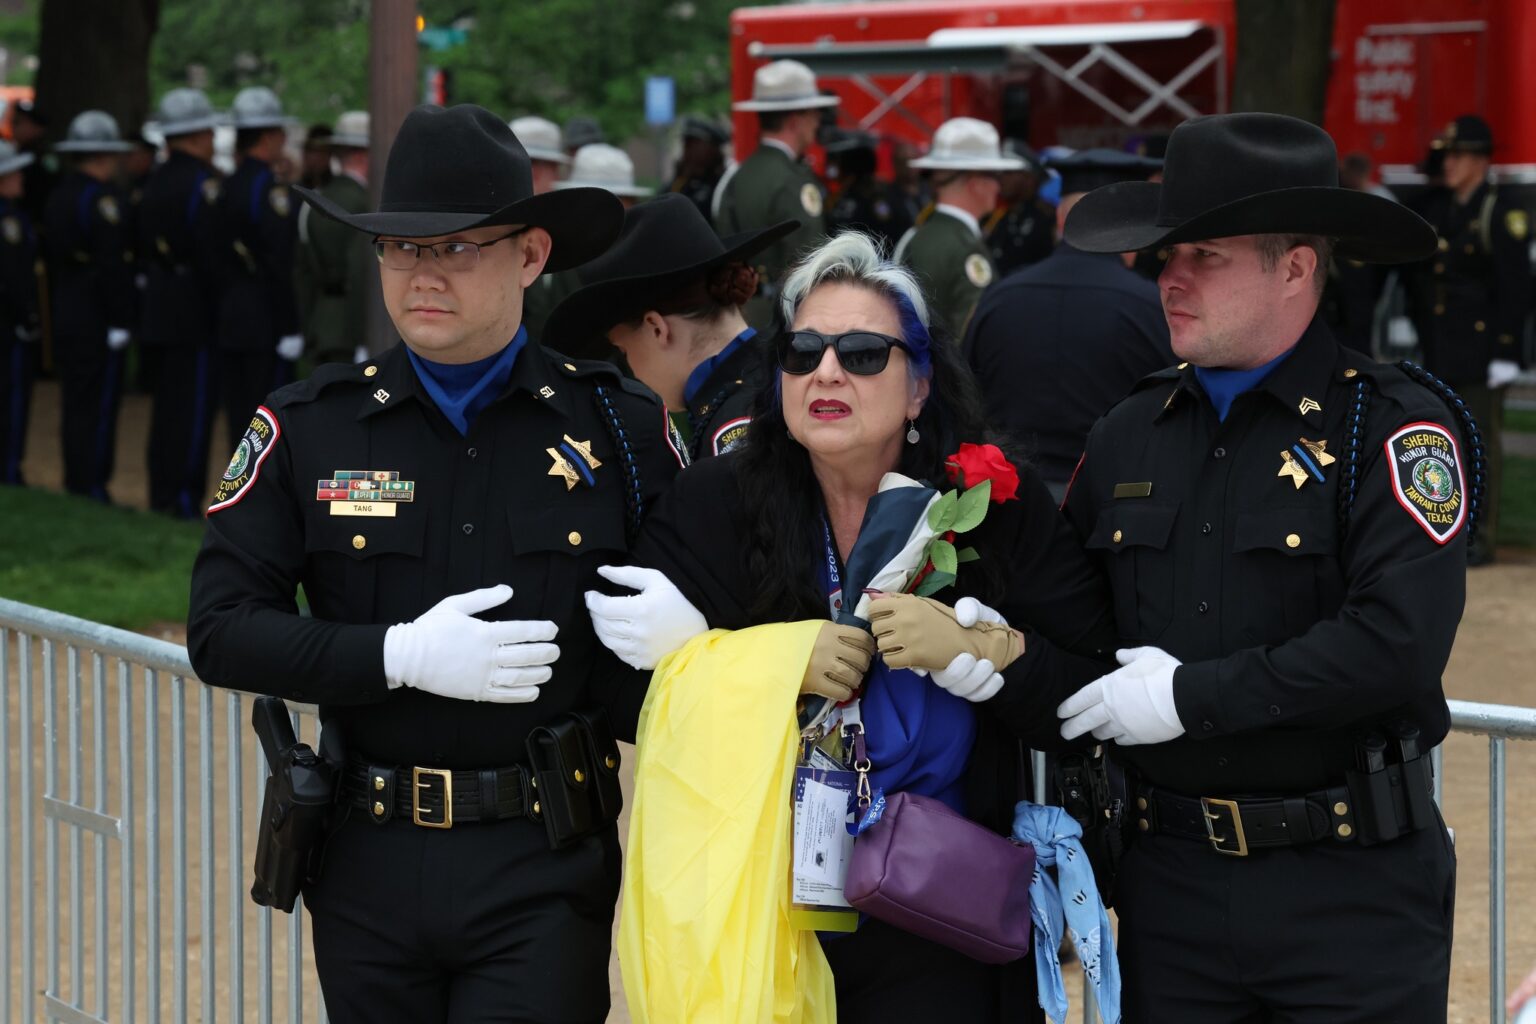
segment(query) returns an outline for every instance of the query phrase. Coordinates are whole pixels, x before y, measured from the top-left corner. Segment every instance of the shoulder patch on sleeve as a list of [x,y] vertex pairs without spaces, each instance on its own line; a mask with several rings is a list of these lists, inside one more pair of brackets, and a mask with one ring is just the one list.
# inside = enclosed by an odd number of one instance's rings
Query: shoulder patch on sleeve
[[820,216],[823,211],[823,198],[819,188],[815,183],[807,182],[802,187],[800,191],[800,198],[801,206],[808,215],[814,217]]
[[269,202],[274,212],[281,218],[287,218],[291,211],[291,200],[289,190],[286,185],[278,185],[271,188],[269,195]]
[[112,225],[117,225],[121,219],[121,211],[116,198],[111,195],[103,195],[97,201],[97,208],[103,220]]
[[209,515],[238,503],[258,478],[262,464],[280,438],[281,430],[273,413],[266,406],[260,406],[237,445],[229,464],[217,486],[213,501],[208,510]]
[[221,184],[218,178],[210,176],[204,179],[202,183],[201,188],[203,199],[207,204],[214,204],[218,201],[221,190]]
[[964,265],[964,271],[971,284],[978,288],[985,288],[993,280],[993,270],[991,262],[984,256],[979,253],[972,253],[965,258]]
[[714,432],[711,439],[711,450],[714,455],[720,455],[738,448],[745,443],[749,424],[751,420],[751,416],[743,416],[729,420]]
[[1505,213],[1505,226],[1509,234],[1516,240],[1525,240],[1529,230],[1529,219],[1525,210],[1517,208],[1509,210]]
[[1395,499],[1437,544],[1444,545],[1454,537],[1466,520],[1465,481],[1457,441],[1443,426],[1426,421],[1407,424],[1389,436],[1384,444],[1385,456],[1391,468],[1390,485]]

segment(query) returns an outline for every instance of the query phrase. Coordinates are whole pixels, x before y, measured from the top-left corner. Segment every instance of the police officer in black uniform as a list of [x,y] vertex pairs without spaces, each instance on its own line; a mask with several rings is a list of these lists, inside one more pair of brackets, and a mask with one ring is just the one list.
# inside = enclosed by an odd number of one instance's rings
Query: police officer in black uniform
[[1047,258],[1054,249],[1058,219],[1057,211],[1039,197],[1039,185],[1046,172],[1038,154],[1023,141],[1011,139],[1004,141],[1003,151],[1024,160],[1025,169],[1000,173],[1000,205],[982,224],[997,275],[1001,277]]
[[238,165],[221,190],[216,209],[215,229],[219,283],[217,331],[220,397],[233,446],[260,400],[273,386],[293,380],[295,362],[304,350],[292,273],[297,243],[297,213],[288,184],[276,180],[272,165],[282,152],[288,123],[275,93],[264,87],[250,87],[237,94],[232,104]]
[[[306,380],[273,392],[254,413],[217,492],[193,576],[188,648],[202,680],[320,704],[325,748],[346,747],[337,812],[318,878],[305,889],[322,988],[331,1020],[441,1022],[496,1020],[602,1022],[608,1011],[607,961],[620,866],[617,838],[617,748],[592,724],[606,704],[618,734],[632,738],[646,679],[621,665],[597,642],[581,599],[598,566],[623,558],[646,510],[680,468],[659,401],[604,362],[578,363],[529,342],[520,325],[521,293],[546,267],[569,268],[605,249],[622,223],[618,200],[597,188],[533,196],[528,156],[503,120],[478,106],[418,107],[403,121],[385,172],[381,212],[350,214],[307,189],[301,196],[323,213],[377,238],[386,306],[404,341],[369,364],[323,364]],[[302,585],[311,614],[300,616],[293,597]]]
[[48,198],[45,215],[54,353],[61,381],[65,488],[71,493],[109,502],[107,487],[113,470],[117,417],[123,385],[124,350],[130,341],[135,308],[132,256],[125,223],[126,203],[115,182],[121,155],[133,147],[120,136],[116,121],[106,112],[91,110],[77,115],[56,151],[71,156],[75,162]]
[[724,148],[731,140],[730,129],[702,116],[690,115],[684,119],[681,135],[682,149],[669,191],[687,196],[696,206],[705,218],[709,217],[715,190],[725,170]]
[[620,240],[606,253],[575,272],[579,285],[551,314],[546,333],[549,344],[572,355],[613,359],[661,397],[689,448],[690,461],[735,449],[745,441],[754,397],[767,380],[765,348],[739,308],[757,291],[757,273],[748,260],[799,226],[794,220],[721,239],[684,195],[667,194],[627,210]]
[[1159,281],[1174,352],[1188,362],[1153,375],[1095,426],[1065,507],[1075,529],[1110,577],[1123,667],[1082,689],[1058,708],[1066,739],[1093,734],[1130,776],[1130,848],[1120,865],[1116,892],[1125,1020],[1192,1023],[1255,1020],[1445,1022],[1454,893],[1452,843],[1433,803],[1428,753],[1450,726],[1441,680],[1464,604],[1466,528],[1477,512],[1480,472],[1475,428],[1453,411],[1454,395],[1418,370],[1382,365],[1339,346],[1316,313],[1331,238],[1342,257],[1400,264],[1434,251],[1434,231],[1412,212],[1382,197],[1337,187],[1336,148],[1323,130],[1295,118],[1255,113],[1192,118],[1171,136],[1163,182],[1112,184],[1081,199],[1066,221],[1065,240],[1081,250],[1119,253],[1158,245],[1169,254]]
[[38,343],[41,336],[38,291],[38,245],[31,218],[22,206],[24,171],[35,159],[31,153],[19,153],[11,143],[0,141],[0,396],[4,396],[4,407],[0,414],[0,484],[22,485],[24,481],[21,472],[33,381],[36,372]]
[[221,178],[212,164],[215,128],[220,119],[201,90],[177,87],[162,97],[156,125],[166,140],[167,158],[145,184],[141,201],[138,248],[145,275],[141,329],[142,352],[153,384],[152,416],[148,446],[150,503],[152,510],[183,518],[201,517],[206,490],[211,428],[217,408],[215,380],[216,242],[213,233],[213,211],[220,197]]
[[[962,349],[983,390],[991,425],[1005,430],[1026,449],[1057,502],[1061,500],[1091,426],[1144,376],[1174,363],[1156,286],[1129,268],[1135,254],[1087,253],[1062,242],[1049,257],[1004,278],[984,293],[970,322]],[[1056,213],[1062,222],[1081,196],[1098,187],[1120,181],[1142,181],[1162,163],[1115,150],[1091,148],[1052,162],[1062,178],[1062,198]]]
[[903,189],[893,183],[883,182],[877,177],[877,140],[873,134],[857,130],[833,129],[824,147],[838,186],[837,198],[828,214],[829,227],[833,234],[846,230],[862,231],[881,240],[889,253],[906,232],[913,227],[916,214],[911,199]]
[[1503,413],[1506,391],[1524,364],[1523,339],[1531,297],[1530,216],[1487,178],[1494,142],[1487,122],[1473,114],[1457,118],[1435,144],[1443,156],[1444,187],[1427,195],[1419,211],[1438,230],[1438,251],[1420,267],[1412,282],[1417,325],[1425,366],[1457,389],[1478,421],[1485,440],[1489,470],[1487,512],[1469,558],[1475,566],[1492,561],[1497,538],[1498,508],[1501,490]]

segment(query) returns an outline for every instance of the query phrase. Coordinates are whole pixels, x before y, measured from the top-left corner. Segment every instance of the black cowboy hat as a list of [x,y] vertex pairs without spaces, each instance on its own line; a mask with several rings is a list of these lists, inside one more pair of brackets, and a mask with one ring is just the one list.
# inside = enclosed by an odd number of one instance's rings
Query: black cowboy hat
[[1144,182],[1154,173],[1163,169],[1163,159],[1105,148],[1091,148],[1052,158],[1046,164],[1061,175],[1061,194],[1087,193],[1107,185],[1122,182]]
[[1476,115],[1461,115],[1449,124],[1441,135],[1431,142],[1431,149],[1491,156],[1494,148],[1494,141],[1490,126],[1484,119]]
[[506,122],[482,107],[467,104],[446,108],[420,105],[407,115],[389,152],[378,211],[352,214],[312,189],[295,186],[295,190],[320,213],[367,234],[420,239],[491,225],[530,225],[546,229],[554,239],[546,273],[572,268],[603,252],[618,234],[624,209],[616,198],[603,188],[575,188],[534,195],[529,156]]
[[1436,233],[1422,218],[1390,199],[1338,186],[1337,148],[1326,132],[1306,121],[1266,112],[1193,117],[1176,128],[1169,139],[1162,183],[1124,182],[1103,187],[1085,195],[1068,214],[1063,238],[1077,249],[1093,252],[1126,252],[1200,240],[1263,233],[1308,234],[1335,238],[1338,257],[1376,263],[1402,263],[1426,258],[1436,247]]
[[667,193],[627,210],[619,238],[606,253],[577,271],[581,286],[557,305],[546,322],[545,336],[549,345],[578,358],[604,358],[608,353],[605,332],[625,317],[664,299],[688,282],[730,262],[746,259],[794,231],[800,223],[791,219],[757,231],[738,233],[720,239],[692,201],[679,193]]

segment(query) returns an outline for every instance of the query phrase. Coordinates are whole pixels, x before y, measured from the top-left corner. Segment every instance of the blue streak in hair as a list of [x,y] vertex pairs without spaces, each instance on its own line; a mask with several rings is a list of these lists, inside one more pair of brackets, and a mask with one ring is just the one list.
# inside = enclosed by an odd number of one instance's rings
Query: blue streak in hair
[[910,359],[916,373],[925,378],[931,376],[932,369],[931,352],[931,338],[927,329],[923,324],[909,298],[902,292],[893,290],[892,297],[897,308],[904,341],[911,347]]

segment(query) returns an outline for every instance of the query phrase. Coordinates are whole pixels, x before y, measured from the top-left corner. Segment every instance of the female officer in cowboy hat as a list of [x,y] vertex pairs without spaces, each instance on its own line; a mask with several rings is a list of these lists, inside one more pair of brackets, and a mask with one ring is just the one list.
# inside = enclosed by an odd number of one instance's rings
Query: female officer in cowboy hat
[[[419,107],[406,117],[389,155],[378,211],[351,214],[309,189],[299,194],[319,211],[375,239],[385,305],[404,342],[367,364],[325,364],[304,381],[271,394],[250,423],[215,499],[193,578],[189,649],[204,681],[318,703],[328,740],[338,732],[348,751],[337,800],[343,811],[304,899],[313,924],[318,973],[331,1020],[346,1022],[603,1021],[609,1009],[607,966],[620,862],[615,831],[617,748],[572,713],[609,711],[619,735],[631,734],[645,682],[605,653],[580,600],[600,564],[623,557],[646,509],[680,467],[658,400],[605,363],[577,363],[530,343],[520,324],[523,291],[547,266],[573,267],[607,248],[622,223],[618,202],[598,189],[533,194],[528,156],[505,122],[486,109]],[[293,598],[302,585],[311,614],[300,617]]]
[[575,272],[581,285],[553,311],[547,329],[568,354],[602,358],[616,349],[632,373],[663,399],[696,458],[733,449],[745,440],[750,408],[763,379],[763,356],[739,308],[756,290],[757,277],[751,258],[797,228],[795,220],[720,239],[687,196],[672,192],[628,210],[620,238],[607,253]]

